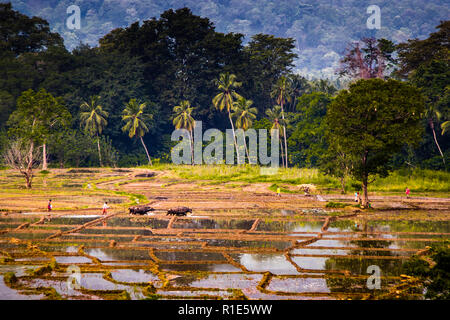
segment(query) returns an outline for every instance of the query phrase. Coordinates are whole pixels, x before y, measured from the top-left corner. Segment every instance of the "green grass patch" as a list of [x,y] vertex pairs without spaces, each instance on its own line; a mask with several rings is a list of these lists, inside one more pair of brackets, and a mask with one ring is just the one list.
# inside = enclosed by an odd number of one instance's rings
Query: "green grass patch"
[[[261,166],[243,165],[239,166],[233,165],[197,165],[193,166],[187,165],[162,164],[152,167],[144,166],[153,170],[169,171],[175,177],[190,181],[208,181],[220,183],[234,182],[284,184],[296,185],[303,184],[313,184],[323,191],[335,192],[340,190],[340,183],[339,179],[325,174],[314,168],[281,168],[272,172]],[[450,172],[419,169],[400,169],[392,172],[386,177],[375,177],[375,181],[369,185],[369,192],[404,192],[407,186],[411,191],[412,195],[416,192],[450,192]],[[360,182],[348,177],[346,183],[348,192],[353,192],[360,188]]]
[[13,287],[17,284],[18,280],[14,272],[8,272],[4,275],[3,279],[6,285],[10,286],[8,287]]
[[328,203],[324,206],[327,208],[343,208],[347,206],[349,206],[349,204],[336,202],[329,201],[331,202],[326,202]]
[[288,193],[292,194],[295,193],[299,193],[298,191],[294,191],[290,190],[278,185],[279,184],[272,184],[269,188],[269,190],[276,192],[278,188],[280,188],[280,192],[283,193]]
[[450,173],[448,172],[420,169],[411,170],[407,169],[402,169],[390,173],[388,177],[384,178],[377,178],[369,187],[371,191],[398,192],[404,192],[407,186],[411,191],[411,196],[413,196],[415,192],[425,192],[429,191],[450,192]]

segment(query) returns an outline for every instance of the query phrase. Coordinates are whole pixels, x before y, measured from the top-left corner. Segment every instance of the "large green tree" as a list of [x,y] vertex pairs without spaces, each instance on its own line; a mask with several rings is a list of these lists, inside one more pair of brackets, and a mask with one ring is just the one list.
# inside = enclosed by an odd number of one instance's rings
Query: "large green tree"
[[404,43],[399,44],[397,47],[399,59],[399,69],[397,73],[400,77],[407,78],[422,65],[430,62],[433,60],[443,60],[448,59],[448,57],[450,46],[449,42],[450,20],[443,21],[436,27],[438,30],[430,35],[429,37],[423,40],[415,39],[411,39]]
[[202,106],[196,113],[199,119],[215,127],[223,128],[223,117],[215,114],[211,103],[211,92],[216,89],[214,81],[218,74],[226,72],[234,73],[241,78],[246,68],[242,40],[244,35],[236,33],[224,34],[216,31],[212,22],[207,18],[194,15],[189,8],[181,8],[176,10],[170,9],[162,13],[160,17],[134,23],[127,28],[115,29],[100,39],[100,49],[106,52],[115,52],[138,58],[143,65],[145,93],[150,99],[160,105],[165,115],[166,129],[171,130],[170,116],[173,106],[184,100],[189,100],[193,105]]
[[28,52],[38,52],[53,46],[64,47],[62,37],[57,33],[52,33],[48,22],[42,18],[36,17],[31,18],[12,9],[11,3],[0,3],[0,52],[9,52],[17,56],[18,55]]
[[52,127],[59,121],[68,121],[70,116],[59,98],[55,98],[43,88],[37,92],[30,89],[22,93],[17,102],[17,109],[11,115],[8,120],[9,134],[22,142],[18,144],[20,151],[24,148],[28,148],[28,155],[27,168],[23,172],[27,181],[27,187],[31,188],[33,173],[33,161],[34,155],[38,146],[43,145],[43,158],[45,159],[47,155],[45,150],[46,140],[50,134]]
[[408,84],[393,80],[369,79],[371,80],[361,80],[350,85],[349,90],[342,90],[333,101],[328,108],[325,120],[327,128],[327,141],[329,145],[336,145],[341,151],[345,153],[351,162],[350,174],[356,179],[361,181],[363,190],[362,205],[367,207],[368,201],[368,185],[376,175],[385,176],[388,172],[388,162],[395,153],[401,150],[402,146],[409,144],[417,144],[420,140],[423,132],[423,128],[420,122],[424,112],[424,98],[417,89]]
[[[437,31],[433,33],[427,38],[423,40],[413,39],[398,45],[399,59],[399,69],[397,73],[399,76],[409,80],[421,89],[427,104],[426,113],[424,124],[428,126],[427,134],[424,138],[422,144],[416,152],[422,159],[426,159],[430,158],[430,154],[434,156],[438,152],[444,167],[449,146],[448,141],[441,141],[437,133],[440,123],[450,119],[450,94],[449,85],[450,69],[449,65],[450,51],[449,39],[450,27],[450,21],[443,21],[437,27]],[[434,144],[435,148],[427,147]]]
[[42,66],[42,53],[51,50],[65,50],[62,37],[59,34],[51,32],[49,24],[46,20],[38,17],[29,17],[19,12],[12,9],[11,3],[0,3],[0,128],[4,127],[9,116],[15,109],[17,98],[25,91],[31,88],[37,90],[43,86],[39,86],[39,79],[43,73]]
[[445,166],[445,158],[436,134],[436,129],[438,129],[441,121],[446,120],[450,118],[449,92],[450,66],[448,60],[433,60],[425,64],[419,66],[410,77],[412,83],[413,83],[420,88],[426,99],[427,106],[425,118],[433,137],[433,140]]
[[244,49],[249,61],[245,68],[246,72],[244,76],[245,82],[242,86],[247,96],[251,97],[258,109],[260,114],[264,114],[266,109],[272,107],[272,102],[270,94],[275,84],[281,76],[286,76],[292,71],[294,59],[298,57],[293,51],[295,47],[295,40],[291,38],[279,38],[272,35],[256,34]]
[[[33,140],[35,143],[42,144],[42,169],[46,170],[48,165],[47,148],[47,142],[48,138],[52,132],[63,127],[67,127],[71,119],[71,115],[63,104],[61,97],[55,98],[43,88],[36,92],[30,89],[23,93],[18,101],[18,105],[16,111],[14,111],[9,120],[10,132],[14,132],[18,137],[27,137]],[[32,123],[27,122],[32,118]]]
[[303,167],[317,167],[322,156],[327,148],[325,140],[325,125],[324,118],[326,114],[328,106],[332,100],[330,96],[321,92],[315,92],[303,95],[298,100],[296,108],[296,112],[292,121],[293,130],[288,140],[288,147],[290,148],[292,160],[294,164]]

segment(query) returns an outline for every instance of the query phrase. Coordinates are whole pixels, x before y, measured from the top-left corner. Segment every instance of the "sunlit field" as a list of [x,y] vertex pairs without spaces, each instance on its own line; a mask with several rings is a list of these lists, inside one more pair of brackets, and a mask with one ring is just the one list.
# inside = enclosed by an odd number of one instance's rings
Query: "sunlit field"
[[[107,168],[53,169],[37,173],[31,191],[24,187],[24,178],[15,171],[0,170],[0,280],[0,292],[5,299],[304,299],[391,299],[397,296],[409,299],[423,299],[418,279],[404,275],[404,263],[428,246],[435,247],[449,239],[450,199],[416,197],[412,181],[421,181],[441,195],[448,184],[432,172],[415,172],[409,177],[394,175],[385,179],[388,184],[378,191],[371,191],[372,209],[357,209],[351,191],[346,195],[340,194],[336,181],[312,169],[281,169],[277,174],[261,176],[258,167],[160,165],[152,168]],[[382,272],[381,289],[374,291],[365,286],[369,276],[365,270],[372,265],[378,266]],[[390,193],[404,181],[409,183],[414,195],[408,199]],[[147,203],[155,210],[143,215],[129,215],[128,207]],[[167,210],[180,206],[190,207],[193,212],[181,217],[167,215]],[[77,287],[67,285],[73,271],[80,275]],[[101,207],[106,200],[110,207],[106,215],[102,215]],[[311,186],[311,195],[304,194],[301,184]],[[277,197],[274,185],[283,186],[281,196]],[[45,205],[52,198],[53,210],[48,212]],[[155,176],[143,178],[138,175],[150,173]]]

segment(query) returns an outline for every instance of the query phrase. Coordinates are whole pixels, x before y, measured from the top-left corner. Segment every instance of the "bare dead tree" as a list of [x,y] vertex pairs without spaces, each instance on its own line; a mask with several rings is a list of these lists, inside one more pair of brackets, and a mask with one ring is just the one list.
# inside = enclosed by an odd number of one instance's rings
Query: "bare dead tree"
[[344,56],[340,61],[340,66],[336,72],[341,76],[348,76],[355,79],[364,79],[379,78],[384,79],[386,71],[387,72],[395,65],[396,61],[392,56],[394,50],[393,43],[385,39],[364,38],[359,42],[351,43],[347,48]]
[[4,160],[6,165],[14,169],[19,170],[19,172],[23,174],[26,180],[26,186],[29,190],[32,186],[33,174],[33,170],[39,167],[42,161],[42,154],[38,148],[35,148],[34,141],[13,140],[6,149],[4,153]]

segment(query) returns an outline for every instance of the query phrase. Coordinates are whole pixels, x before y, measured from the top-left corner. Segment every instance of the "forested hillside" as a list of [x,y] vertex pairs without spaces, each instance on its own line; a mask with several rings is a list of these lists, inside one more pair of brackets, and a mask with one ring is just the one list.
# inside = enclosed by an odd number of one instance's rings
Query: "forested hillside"
[[[171,8],[189,7],[194,14],[209,18],[214,24],[217,31],[225,33],[232,32],[245,34],[245,41],[250,41],[252,36],[259,33],[272,34],[278,37],[292,37],[295,41],[295,52],[300,56],[293,61],[297,69],[305,75],[332,76],[341,55],[349,42],[358,40],[364,37],[386,38],[396,43],[403,42],[410,38],[426,38],[442,20],[447,20],[450,14],[448,1],[442,0],[427,1],[421,0],[401,0],[397,1],[381,0],[368,1],[346,0],[173,0],[111,0],[81,1],[64,0],[60,1],[50,0],[33,1],[21,0],[13,0],[12,4],[17,10],[30,16],[39,16],[49,21],[52,30],[58,32],[64,38],[66,47],[70,50],[76,47],[81,42],[94,46],[98,45],[98,40],[113,29],[119,27],[126,27],[135,22],[147,20],[153,17],[159,17],[161,13]],[[81,12],[81,30],[69,30],[65,24],[66,10],[72,4],[79,5]],[[370,30],[365,26],[369,15],[366,11],[369,5],[378,5],[381,10],[381,29]]]

